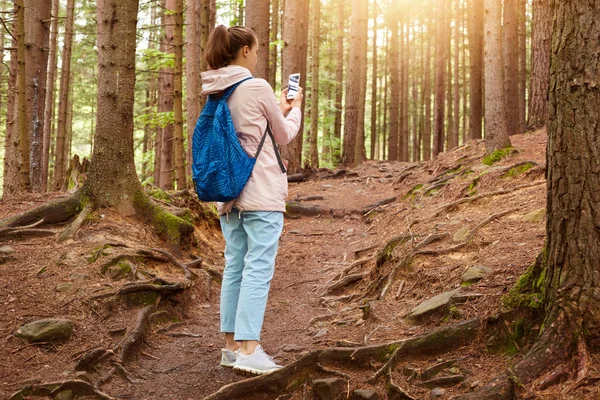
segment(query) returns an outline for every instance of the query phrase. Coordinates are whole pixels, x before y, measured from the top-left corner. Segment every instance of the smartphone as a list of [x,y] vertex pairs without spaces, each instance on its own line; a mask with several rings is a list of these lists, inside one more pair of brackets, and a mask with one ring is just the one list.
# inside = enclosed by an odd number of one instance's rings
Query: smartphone
[[300,73],[294,73],[289,76],[288,83],[288,87],[287,98],[288,100],[293,99],[294,99],[297,93],[298,93],[300,80]]

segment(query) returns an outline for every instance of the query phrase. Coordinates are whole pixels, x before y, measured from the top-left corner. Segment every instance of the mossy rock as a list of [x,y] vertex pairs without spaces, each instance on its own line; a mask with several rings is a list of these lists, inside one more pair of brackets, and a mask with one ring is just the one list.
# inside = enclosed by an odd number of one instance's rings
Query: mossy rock
[[462,227],[455,232],[452,239],[454,243],[461,243],[465,241],[471,234],[471,230],[467,227]]
[[523,220],[534,224],[538,224],[543,221],[545,220],[546,212],[546,207],[535,210],[523,216]]
[[71,291],[73,288],[73,284],[71,283],[60,283],[55,286],[55,291],[61,293],[63,293]]
[[520,165],[516,167],[512,168],[506,173],[501,177],[505,178],[508,178],[515,177],[528,171],[535,166],[531,163],[525,163],[527,164]]
[[116,264],[108,268],[107,273],[109,277],[113,280],[118,280],[123,278],[131,274],[135,266],[128,260],[121,260]]
[[26,324],[20,327],[14,335],[29,342],[35,343],[40,342],[59,342],[68,340],[71,336],[73,331],[74,323],[67,319],[56,319],[52,318],[39,320]]
[[462,275],[461,282],[464,286],[472,284],[482,279],[491,273],[492,269],[488,267],[482,265],[479,265],[468,268]]

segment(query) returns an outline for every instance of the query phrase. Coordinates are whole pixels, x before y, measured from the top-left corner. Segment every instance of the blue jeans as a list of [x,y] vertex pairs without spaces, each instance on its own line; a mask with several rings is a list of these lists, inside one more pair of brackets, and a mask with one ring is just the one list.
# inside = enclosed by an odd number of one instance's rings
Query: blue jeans
[[222,232],[226,242],[225,253],[225,265],[221,290],[220,318],[221,324],[221,333],[234,333],[234,341],[251,340],[260,340],[260,333],[262,328],[271,280],[273,276],[279,238],[283,227],[283,212],[241,212],[234,209],[230,214],[221,216],[220,220]]

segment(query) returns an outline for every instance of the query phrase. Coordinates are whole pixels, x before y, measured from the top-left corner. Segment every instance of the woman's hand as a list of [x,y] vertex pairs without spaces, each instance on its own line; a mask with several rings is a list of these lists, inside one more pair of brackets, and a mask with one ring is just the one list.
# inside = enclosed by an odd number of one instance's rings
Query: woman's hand
[[300,108],[302,107],[303,95],[303,88],[300,87],[294,99],[287,99],[288,88],[286,88],[281,92],[279,105],[283,115],[287,115],[291,109],[295,107]]
[[303,95],[303,88],[301,87],[299,87],[298,91],[293,100],[292,98],[291,104],[292,108],[300,108],[302,107]]

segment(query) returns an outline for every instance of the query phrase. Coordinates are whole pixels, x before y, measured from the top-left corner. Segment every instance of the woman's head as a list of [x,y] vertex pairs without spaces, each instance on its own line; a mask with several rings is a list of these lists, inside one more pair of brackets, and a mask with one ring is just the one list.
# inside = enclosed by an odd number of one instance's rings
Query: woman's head
[[205,58],[208,64],[211,69],[218,69],[231,64],[241,65],[249,69],[253,74],[256,63],[256,59],[258,47],[258,42],[255,34],[251,29],[241,26],[236,26],[228,28],[222,25],[218,25],[210,34],[205,52]]

